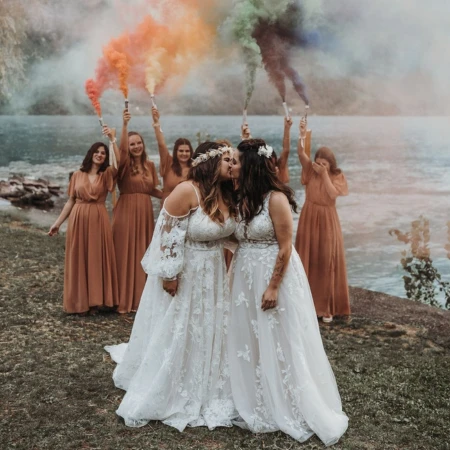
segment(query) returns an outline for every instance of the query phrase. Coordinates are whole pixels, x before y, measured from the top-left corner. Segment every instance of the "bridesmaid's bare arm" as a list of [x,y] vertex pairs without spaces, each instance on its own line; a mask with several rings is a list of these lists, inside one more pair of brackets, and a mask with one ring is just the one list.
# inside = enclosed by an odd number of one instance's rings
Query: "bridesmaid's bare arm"
[[339,195],[339,191],[337,190],[333,184],[328,171],[326,167],[321,164],[314,162],[312,163],[313,170],[321,176],[321,179],[324,184],[327,193],[332,200],[336,199]]
[[160,113],[156,107],[152,107],[153,129],[154,127],[155,134],[157,141],[160,158],[161,161],[166,160],[169,153],[165,140],[164,135],[161,129],[159,121],[160,119]]
[[269,212],[272,220],[279,249],[275,265],[269,285],[263,295],[261,309],[266,310],[276,307],[278,298],[278,290],[288,266],[292,251],[292,245],[293,223],[291,211],[287,197],[282,192],[272,192],[269,204]]
[[120,143],[120,152],[122,153],[123,157],[128,155],[129,148],[128,137],[128,124],[131,119],[131,115],[128,110],[129,109],[125,109],[123,112],[123,124]]
[[155,188],[150,192],[150,195],[159,199],[162,199],[163,193],[161,189]]
[[279,176],[280,180],[284,183],[289,183],[288,161],[290,150],[290,129],[293,123],[291,117],[285,117],[284,120],[283,148],[279,158]]
[[305,118],[303,117],[300,122],[299,128],[300,130],[300,136],[298,140],[298,145],[297,150],[299,158],[301,164],[303,169],[307,168],[311,160],[310,159],[306,154],[304,146],[305,146],[306,134],[307,123]]
[[75,204],[75,198],[71,197],[70,196],[59,216],[55,222],[50,228],[48,235],[51,236],[58,234],[60,226],[61,226],[70,214]]
[[[119,147],[117,146],[116,133],[116,129],[114,128],[109,128],[106,124],[103,128],[103,134],[107,136],[110,142],[111,144],[112,142],[114,154],[117,162],[117,166],[116,170],[119,166],[120,164],[120,156],[121,158]],[[110,163],[111,165],[111,160]]]

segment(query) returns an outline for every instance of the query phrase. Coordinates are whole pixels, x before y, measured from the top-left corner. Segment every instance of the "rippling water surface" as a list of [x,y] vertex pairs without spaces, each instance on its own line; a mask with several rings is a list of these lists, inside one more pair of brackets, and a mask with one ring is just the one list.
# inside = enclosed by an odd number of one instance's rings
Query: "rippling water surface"
[[[348,179],[350,193],[348,197],[338,199],[338,211],[343,228],[350,284],[404,297],[403,274],[399,261],[403,245],[387,233],[392,228],[408,231],[412,221],[423,215],[430,220],[432,258],[445,279],[450,279],[450,262],[444,249],[447,239],[447,223],[450,219],[450,118],[324,117],[309,117],[309,125],[313,132],[313,150],[325,144],[334,150],[339,164]],[[87,117],[30,116],[16,117],[0,116],[0,180],[14,173],[47,178],[66,187],[69,172],[77,169],[90,144],[102,138],[97,119],[91,116]],[[228,138],[236,145],[239,141],[241,117],[225,116],[193,116],[189,117],[163,117],[161,121],[169,148],[180,135],[197,143],[199,131],[203,139],[208,135],[211,139]],[[278,152],[281,148],[283,118],[270,116],[249,116],[253,136],[265,138]],[[158,163],[158,155],[150,117],[133,117],[129,128],[140,132],[144,136],[150,157]],[[304,190],[300,184],[300,168],[295,150],[298,119],[292,129],[292,147],[290,161],[291,186],[296,190],[299,205],[304,203]],[[61,208],[48,213],[33,211],[27,212],[28,218],[48,225]],[[109,126],[121,127],[120,117],[104,117]],[[0,208],[5,208],[8,203],[0,201]]]

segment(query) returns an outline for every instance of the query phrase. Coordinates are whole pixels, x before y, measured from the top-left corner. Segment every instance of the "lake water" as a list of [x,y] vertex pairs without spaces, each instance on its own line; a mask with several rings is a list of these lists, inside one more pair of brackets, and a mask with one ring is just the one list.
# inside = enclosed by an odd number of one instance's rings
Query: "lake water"
[[[338,211],[343,229],[348,268],[349,284],[404,297],[403,274],[400,264],[400,253],[406,247],[387,232],[394,227],[409,232],[412,221],[423,215],[430,220],[432,258],[445,279],[450,280],[450,262],[444,249],[447,239],[447,223],[450,219],[450,117],[325,117],[311,116],[308,125],[313,131],[313,151],[323,144],[331,147],[335,152],[339,166],[343,169],[349,184],[350,196],[338,199]],[[0,179],[5,179],[12,173],[47,178],[66,187],[69,172],[77,169],[90,145],[102,138],[97,119],[92,116],[72,117],[44,116],[0,116]],[[204,138],[208,133],[211,139],[228,138],[236,145],[239,141],[241,117],[229,116],[167,116],[161,121],[169,148],[178,136],[186,137],[197,143],[197,132]],[[283,118],[271,116],[249,116],[253,136],[262,137],[279,152],[281,148]],[[300,206],[304,200],[304,190],[300,183],[300,168],[296,152],[298,117],[292,129],[292,142],[290,164],[291,187],[295,189]],[[158,163],[158,155],[150,117],[133,117],[129,128],[140,132],[144,136],[150,157]],[[50,213],[32,211],[25,214],[31,219],[47,226],[60,211],[60,204]],[[105,117],[105,122],[112,126],[120,127],[121,117]],[[7,208],[6,202],[1,202],[0,207]]]

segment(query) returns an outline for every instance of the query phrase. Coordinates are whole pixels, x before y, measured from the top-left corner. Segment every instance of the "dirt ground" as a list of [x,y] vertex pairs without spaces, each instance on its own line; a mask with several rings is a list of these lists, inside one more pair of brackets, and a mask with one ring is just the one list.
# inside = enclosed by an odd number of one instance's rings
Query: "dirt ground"
[[[103,349],[104,345],[126,341],[132,328],[133,316],[119,316],[113,313],[84,317],[65,315],[62,310],[64,255],[64,237],[49,238],[43,230],[6,217],[0,219],[0,449],[230,449],[323,449],[322,443],[314,437],[302,445],[281,433],[255,435],[237,428],[222,428],[211,431],[202,428],[188,429],[184,434],[155,421],[140,429],[126,428],[115,412],[124,394],[113,386],[111,375],[115,366]],[[353,313],[351,322],[337,320],[331,325],[321,325],[322,337],[339,386],[344,408],[350,419],[348,431],[334,449],[381,449],[450,449],[450,312],[433,308],[390,296],[357,288],[350,288]]]

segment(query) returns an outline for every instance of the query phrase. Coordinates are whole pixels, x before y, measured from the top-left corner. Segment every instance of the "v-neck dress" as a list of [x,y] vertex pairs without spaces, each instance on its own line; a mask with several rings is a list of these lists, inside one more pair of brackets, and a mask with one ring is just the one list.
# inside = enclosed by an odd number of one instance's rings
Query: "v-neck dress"
[[80,313],[87,312],[90,308],[103,306],[112,307],[118,305],[118,291],[115,255],[110,222],[105,203],[108,191],[112,191],[116,170],[110,167],[103,172],[98,174],[92,183],[87,173],[78,171],[73,174],[70,181],[68,192],[69,197],[75,198],[75,204],[70,214],[66,236],[66,245],[63,306],[66,313]]

